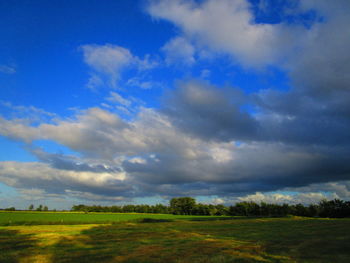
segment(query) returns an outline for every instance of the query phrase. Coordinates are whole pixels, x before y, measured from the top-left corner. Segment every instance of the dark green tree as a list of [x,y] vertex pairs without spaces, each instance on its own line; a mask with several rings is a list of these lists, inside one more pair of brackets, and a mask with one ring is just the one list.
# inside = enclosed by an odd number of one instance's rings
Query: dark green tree
[[36,210],[38,211],[42,211],[43,209],[43,205],[40,204],[38,208]]
[[170,208],[172,213],[178,215],[191,215],[195,211],[196,203],[195,199],[190,197],[181,197],[179,198],[172,198],[170,201]]

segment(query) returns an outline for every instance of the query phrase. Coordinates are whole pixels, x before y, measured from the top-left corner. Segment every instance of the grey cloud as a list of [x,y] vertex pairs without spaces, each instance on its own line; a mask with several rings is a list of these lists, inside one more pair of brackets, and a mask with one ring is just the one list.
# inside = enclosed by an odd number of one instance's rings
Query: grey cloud
[[[82,153],[84,158],[45,153],[37,149],[32,150],[44,163],[30,164],[12,162],[2,164],[1,181],[15,187],[32,187],[45,189],[49,193],[62,193],[66,190],[88,193],[104,196],[122,196],[126,197],[164,194],[219,195],[226,196],[249,193],[257,191],[271,191],[289,187],[299,187],[311,184],[349,179],[349,151],[347,147],[333,146],[314,146],[275,142],[270,140],[253,142],[248,140],[239,146],[225,138],[209,139],[204,136],[197,136],[197,130],[188,133],[178,126],[172,116],[148,109],[142,109],[134,120],[127,122],[119,120],[114,114],[94,108],[83,112],[76,118],[72,120],[61,121],[54,125],[43,124],[33,129],[33,133],[39,133],[44,139],[52,139]],[[205,105],[213,103],[218,107],[222,105],[232,111],[222,94],[205,86],[209,91],[209,96],[202,97]],[[94,155],[89,153],[95,149]],[[122,173],[125,179],[121,180]]]
[[316,144],[322,144],[338,146],[343,145],[350,145],[350,98],[350,56],[347,50],[350,43],[350,31],[348,26],[350,22],[349,5],[348,1],[336,1],[331,3],[327,1],[301,1],[305,8],[314,8],[324,16],[325,21],[317,24],[311,28],[302,48],[298,51],[298,55],[291,59],[286,66],[292,82],[292,89],[287,92],[281,92],[270,90],[258,93],[255,102],[260,108],[261,113],[260,122],[265,124],[263,138],[267,138],[268,134],[272,139],[291,143]]
[[233,159],[222,162],[218,162],[209,155],[191,160],[174,156],[168,159],[159,154],[156,161],[147,162],[143,164],[138,164],[126,162],[123,166],[130,176],[139,182],[152,185],[176,185],[180,186],[191,185],[201,182],[215,187],[216,195],[222,191],[228,194],[240,193],[255,191],[268,191],[277,190],[286,187],[298,187],[317,182],[323,182],[349,179],[350,175],[349,157],[343,156],[333,156],[330,152],[321,154],[308,149],[285,146],[278,144],[273,145],[263,143],[259,143],[254,145],[232,149]]
[[311,184],[310,185],[296,188],[286,188],[286,191],[295,191],[303,193],[313,192],[320,191],[328,193],[332,193],[336,194],[338,198],[345,199],[349,199],[350,197],[350,180],[345,180],[347,181],[333,181],[325,183],[321,183]]
[[85,171],[90,172],[101,173],[105,172],[107,173],[122,172],[121,168],[117,166],[114,166],[106,162],[104,163],[95,163],[97,162],[90,163],[83,159],[73,156],[69,156],[61,154],[54,154],[45,152],[41,149],[36,148],[31,150],[31,154],[32,153],[41,161],[49,164],[53,168],[61,170],[75,171],[79,172],[79,171],[83,172]]
[[132,195],[133,187],[123,181],[123,173],[114,172],[104,173],[89,172],[83,171],[62,170],[53,168],[46,164],[42,163],[3,162],[0,162],[0,177],[1,181],[10,186],[18,188],[25,188],[29,189],[33,188],[40,189],[44,189],[46,193],[63,194],[68,190],[72,191],[91,192],[89,193],[105,196],[123,196]]
[[221,90],[207,84],[194,81],[180,83],[176,90],[169,93],[163,104],[163,112],[169,116],[174,124],[186,132],[189,132],[206,139],[221,140],[240,140],[255,137],[258,129],[258,124],[252,116],[240,109],[244,102],[244,96],[239,90],[231,88]]

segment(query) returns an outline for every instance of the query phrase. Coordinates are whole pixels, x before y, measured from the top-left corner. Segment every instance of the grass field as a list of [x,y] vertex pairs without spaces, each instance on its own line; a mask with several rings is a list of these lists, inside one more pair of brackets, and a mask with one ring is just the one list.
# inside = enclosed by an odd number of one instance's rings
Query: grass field
[[[0,262],[130,262],[162,262],[193,263],[254,262],[350,262],[350,219],[317,219],[299,218],[231,219],[221,220],[217,218],[199,217],[183,217],[163,218],[167,215],[153,215],[152,219],[129,221],[121,221],[110,224],[50,225],[32,225],[0,226]],[[97,214],[86,214],[94,221]],[[134,216],[145,217],[145,215],[130,214]],[[101,216],[108,216],[111,214],[101,214]],[[123,213],[124,219],[129,215]]]
[[39,212],[17,211],[13,212],[1,211],[0,214],[0,225],[26,225],[49,224],[76,224],[99,223],[111,223],[115,222],[136,220],[144,217],[162,220],[189,219],[194,218],[196,219],[201,218],[204,220],[207,218],[212,219],[216,217],[206,216],[195,217],[193,216],[179,216],[168,214],[148,214],[126,213],[94,213],[72,212]]

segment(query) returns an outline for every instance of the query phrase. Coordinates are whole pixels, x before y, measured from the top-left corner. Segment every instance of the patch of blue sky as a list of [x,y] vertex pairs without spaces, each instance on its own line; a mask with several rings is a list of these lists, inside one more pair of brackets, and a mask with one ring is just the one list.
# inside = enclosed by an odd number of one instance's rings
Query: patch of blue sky
[[217,204],[216,200],[219,200],[219,197],[215,195],[212,195],[208,196],[198,196],[195,198],[197,203],[208,204]]
[[[272,191],[263,193],[266,194],[279,194],[283,195],[296,196],[301,194],[304,192],[296,191],[287,191],[279,190],[277,191]],[[331,197],[334,193],[329,191],[318,191],[316,192],[325,196]]]
[[254,15],[254,22],[260,24],[258,23],[267,24],[274,24],[285,23],[289,24],[302,25],[306,28],[310,28],[316,23],[325,21],[325,17],[319,14],[316,10],[312,9],[308,10],[301,10],[299,7],[300,1],[282,0],[248,0],[251,4],[251,9]]
[[[272,89],[284,91],[290,90],[290,82],[288,72],[275,66],[271,66],[259,69],[248,68],[244,68],[233,62],[233,58],[226,56],[222,56],[210,61],[199,61],[192,70],[192,76],[195,78],[207,79],[212,84],[219,86],[228,86],[237,87],[243,90],[247,94],[255,93],[262,89]],[[200,75],[203,74],[203,70],[206,70],[208,77],[204,78]]]
[[159,196],[154,196],[150,197],[137,197],[131,200],[130,203],[133,204],[145,204],[154,205],[158,204],[169,205],[168,201],[163,198]]
[[37,158],[29,152],[25,150],[25,147],[23,143],[11,140],[5,137],[1,136],[0,137],[0,147],[3,151],[0,151],[0,161],[11,161],[28,162],[32,162],[37,161]]
[[233,81],[234,85],[240,88],[247,94],[254,93],[264,89],[272,89],[276,90],[287,91],[290,89],[290,85],[289,78],[287,72],[281,70],[271,66],[260,71],[256,70],[245,70],[239,67],[236,67],[232,74]]
[[[1,42],[5,48],[2,53],[15,60],[18,68],[16,73],[8,76],[0,82],[5,88],[0,91],[2,99],[8,101],[14,101],[19,105],[34,105],[45,110],[67,116],[71,113],[67,109],[77,105],[81,108],[86,108],[98,105],[103,95],[98,96],[85,88],[91,70],[84,64],[82,51],[78,49],[81,45],[92,44],[104,45],[108,43],[128,48],[135,55],[142,58],[147,54],[158,53],[161,46],[173,36],[173,25],[160,21],[153,20],[140,8],[143,2],[135,1],[109,1],[102,5],[96,0],[89,1],[89,5],[84,1],[69,2],[65,1],[39,1],[34,4],[30,1],[24,1],[17,5],[1,3],[0,13],[3,24],[11,24],[11,27],[3,27]],[[12,39],[12,41],[6,44],[6,39]],[[16,75],[15,80],[11,76]],[[5,57],[2,61],[6,61]]]
[[70,155],[74,156],[81,157],[81,154],[63,145],[53,141],[49,140],[38,140],[33,143],[34,146],[39,147],[46,151],[47,152],[54,154]]
[[235,146],[239,147],[245,144],[243,143],[245,142],[239,141],[235,141],[234,144]]
[[5,184],[0,182],[0,195],[3,196],[9,197],[18,195],[18,193],[15,188],[9,186]]
[[244,113],[248,113],[248,114],[253,116],[259,113],[258,109],[257,108],[257,107],[252,104],[248,104],[246,103],[239,107],[240,112]]

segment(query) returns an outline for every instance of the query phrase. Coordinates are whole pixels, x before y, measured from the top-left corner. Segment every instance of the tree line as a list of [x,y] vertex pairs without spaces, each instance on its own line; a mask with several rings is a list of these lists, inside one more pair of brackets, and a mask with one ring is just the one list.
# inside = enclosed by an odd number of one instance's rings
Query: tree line
[[90,206],[81,204],[79,205],[74,205],[71,210],[73,211],[94,212],[130,213],[156,213],[182,215],[235,216],[254,216],[269,217],[278,216],[278,217],[290,215],[312,217],[326,217],[335,218],[350,217],[350,201],[345,201],[337,199],[331,200],[330,201],[324,200],[316,204],[305,205],[301,204],[292,205],[288,204],[271,204],[263,202],[259,203],[253,202],[239,202],[231,206],[196,203],[196,199],[189,197],[181,197],[177,198],[172,198],[168,206],[160,204],[154,205],[142,205],[106,206],[94,205]]
[[79,205],[74,205],[71,210],[72,211],[93,212],[101,212],[122,213],[145,213],[166,214],[170,214],[171,212],[169,206],[161,205],[163,204],[151,205],[127,205],[119,206],[115,205],[111,206],[91,205],[91,206],[81,204]]
[[[49,211],[48,206],[44,206],[40,204],[36,209],[32,203],[28,208],[27,210],[32,211]],[[16,211],[16,208],[14,207],[7,207],[9,208],[1,209],[0,210],[11,211]],[[54,211],[56,211],[55,209]]]

